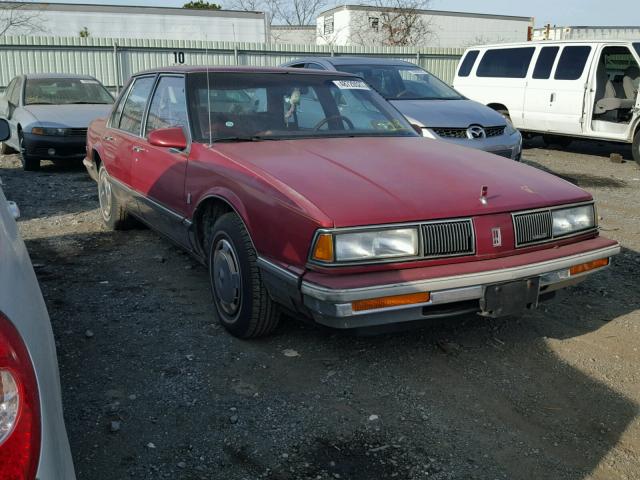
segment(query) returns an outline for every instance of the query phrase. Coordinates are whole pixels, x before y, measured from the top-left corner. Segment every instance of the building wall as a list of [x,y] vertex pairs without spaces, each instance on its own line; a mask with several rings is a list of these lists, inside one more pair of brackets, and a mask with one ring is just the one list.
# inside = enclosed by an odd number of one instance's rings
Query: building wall
[[271,43],[280,44],[307,45],[316,45],[316,26],[302,26],[298,27],[284,26],[272,26],[270,28],[270,33]]
[[[424,24],[428,26],[429,33],[423,41],[424,45],[414,45],[419,47],[461,48],[481,44],[527,41],[529,28],[534,20],[530,18],[467,14],[451,12],[435,12],[421,15]],[[318,19],[318,44],[371,46],[383,44],[384,37],[379,26],[377,33],[371,25],[373,19],[379,19],[379,25],[382,26],[382,12],[369,8],[342,7],[320,15]],[[333,21],[333,33],[325,34],[327,22]]]
[[[126,7],[58,4],[42,4],[34,3],[23,8],[37,13],[36,21],[42,29],[36,35],[61,37],[76,36],[86,27],[91,37],[110,38],[122,38],[188,40],[196,40],[266,42],[266,27],[264,13],[250,12],[215,11],[201,11],[172,8]],[[14,35],[26,34],[26,32],[12,31]]]
[[613,26],[596,27],[580,26],[556,26],[549,28],[540,28],[534,30],[534,40],[640,40],[640,26],[623,26],[619,27]]

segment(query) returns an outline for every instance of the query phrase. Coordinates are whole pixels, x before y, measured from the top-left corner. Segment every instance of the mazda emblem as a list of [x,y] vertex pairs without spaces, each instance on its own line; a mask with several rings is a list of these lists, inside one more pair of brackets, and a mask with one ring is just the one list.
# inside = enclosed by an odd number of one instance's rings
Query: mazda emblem
[[482,127],[478,125],[471,125],[467,130],[467,137],[470,139],[475,139],[477,140],[486,138],[486,133],[483,127]]

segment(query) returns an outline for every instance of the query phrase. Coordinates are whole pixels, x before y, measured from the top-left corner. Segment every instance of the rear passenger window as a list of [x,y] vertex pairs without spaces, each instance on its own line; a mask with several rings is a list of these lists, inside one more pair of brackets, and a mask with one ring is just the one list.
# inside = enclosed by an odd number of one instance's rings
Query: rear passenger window
[[320,65],[316,63],[307,63],[305,67],[305,68],[310,69],[324,70],[324,68]]
[[542,48],[537,60],[535,68],[533,74],[533,79],[549,79],[559,48],[560,47],[546,47]]
[[525,78],[535,49],[534,47],[527,47],[523,48],[511,48],[487,50],[483,56],[478,67],[477,72],[477,77]]
[[578,80],[583,74],[587,59],[592,48],[588,46],[569,46],[564,48],[561,54],[555,74],[554,78],[558,80]]
[[119,124],[120,129],[136,135],[141,135],[142,119],[148,99],[155,81],[155,77],[143,77],[136,80],[126,101],[123,109]]
[[460,77],[468,77],[471,72],[479,53],[479,50],[470,50],[467,54],[463,60],[459,68],[458,75]]

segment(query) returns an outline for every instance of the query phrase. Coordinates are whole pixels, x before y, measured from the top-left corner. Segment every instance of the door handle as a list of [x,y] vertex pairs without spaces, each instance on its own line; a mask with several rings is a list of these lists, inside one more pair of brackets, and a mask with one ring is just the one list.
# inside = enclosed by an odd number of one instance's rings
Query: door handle
[[131,148],[134,152],[139,153],[143,152],[146,150],[142,147],[138,146],[135,146]]
[[555,101],[556,95],[557,94],[553,93],[550,96],[550,102],[553,103]]
[[110,136],[103,136],[103,140],[108,141],[113,141],[114,139],[114,137]]

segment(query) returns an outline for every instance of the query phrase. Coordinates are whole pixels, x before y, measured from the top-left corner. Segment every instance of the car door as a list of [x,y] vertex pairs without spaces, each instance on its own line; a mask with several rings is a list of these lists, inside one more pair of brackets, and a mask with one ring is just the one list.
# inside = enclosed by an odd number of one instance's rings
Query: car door
[[547,131],[565,134],[581,134],[584,130],[585,97],[587,93],[587,81],[590,71],[591,59],[595,51],[590,45],[566,45],[562,47],[553,75],[552,88],[550,92],[550,107],[547,122]]
[[560,47],[556,46],[545,46],[538,49],[537,56],[534,60],[534,68],[527,82],[527,87],[525,93],[525,103],[522,128],[528,130],[544,132],[548,131],[549,127],[548,119],[553,106],[554,96],[554,81],[550,78],[557,59]]
[[156,75],[136,77],[127,92],[121,99],[114,111],[103,136],[104,156],[103,161],[111,177],[116,179],[127,187],[132,188],[131,169],[132,162],[136,153],[133,149],[135,143],[141,139],[143,119],[147,104],[155,83]]
[[151,131],[173,127],[182,127],[188,139],[189,132],[185,91],[185,78],[181,75],[163,75],[159,78],[149,106],[144,129],[144,138],[140,138],[133,144],[134,156],[132,167],[132,186],[139,194],[139,211],[145,221],[183,245],[188,245],[187,231],[182,222],[187,214],[187,204],[185,194],[185,179],[189,149],[179,150],[151,145],[146,138]]

